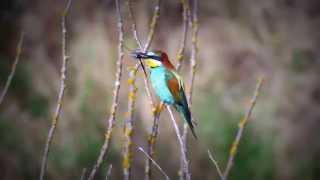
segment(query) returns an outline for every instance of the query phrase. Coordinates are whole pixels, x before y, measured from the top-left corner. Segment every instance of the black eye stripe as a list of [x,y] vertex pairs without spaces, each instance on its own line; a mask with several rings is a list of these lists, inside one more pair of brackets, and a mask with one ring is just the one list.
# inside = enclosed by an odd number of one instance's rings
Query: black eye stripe
[[149,56],[150,58],[156,60],[161,61],[161,57],[157,56]]

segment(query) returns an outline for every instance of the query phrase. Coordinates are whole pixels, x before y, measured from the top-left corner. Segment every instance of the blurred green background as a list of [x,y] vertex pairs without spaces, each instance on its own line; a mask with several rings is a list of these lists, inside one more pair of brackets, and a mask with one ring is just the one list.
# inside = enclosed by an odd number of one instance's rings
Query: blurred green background
[[[239,121],[248,107],[258,76],[264,75],[266,80],[251,119],[245,131],[230,179],[238,179],[313,180],[320,179],[320,79],[320,2],[316,0],[199,0],[199,57],[193,97],[192,111],[198,122],[197,130],[200,137],[197,142],[190,137],[188,147],[193,179],[218,179],[217,172],[207,156],[207,149],[211,151],[223,169],[226,163],[230,147],[235,135]],[[14,59],[16,46],[21,30],[25,31],[26,35],[20,62],[8,94],[0,108],[0,178],[4,180],[36,179],[39,173],[42,154],[58,92],[61,60],[61,40],[60,15],[67,1],[33,0],[2,0],[0,10],[0,90],[2,90]],[[102,143],[111,101],[117,53],[117,35],[115,5],[113,0],[74,0],[67,21],[67,51],[70,56],[66,94],[61,118],[49,157],[47,179],[79,179],[83,168],[91,168],[95,161]],[[161,16],[152,48],[165,50],[174,63],[182,36],[182,9],[180,1],[163,1],[161,5]],[[122,87],[120,91],[120,104],[111,149],[96,179],[104,179],[109,164],[113,164],[112,179],[122,179],[121,154],[124,140],[123,131],[123,124],[127,107],[127,83],[128,67],[132,66],[133,62],[126,52]],[[140,71],[137,82],[139,90],[135,116],[133,179],[142,179],[144,174],[144,156],[136,150],[139,145],[146,149],[148,133],[151,129],[152,121],[151,111],[147,111],[149,104],[143,86],[142,74]],[[169,175],[173,179],[177,179],[180,159],[177,141],[166,112],[161,116],[160,131],[155,159]],[[133,0],[133,7],[140,36],[145,43],[153,8],[154,1]],[[130,29],[131,24],[125,2],[121,1],[125,24],[125,45],[130,48],[136,48]],[[181,73],[187,83],[189,78],[190,37]],[[162,175],[154,168],[153,179],[163,179]]]

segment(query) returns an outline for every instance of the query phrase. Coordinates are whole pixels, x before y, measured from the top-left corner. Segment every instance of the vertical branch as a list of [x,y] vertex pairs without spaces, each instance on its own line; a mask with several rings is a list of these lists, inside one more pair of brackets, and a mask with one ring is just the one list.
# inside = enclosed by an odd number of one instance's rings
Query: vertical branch
[[[141,50],[143,49],[143,51],[147,51],[150,45],[147,46],[147,49],[144,49],[143,48],[142,44],[139,38],[136,26],[135,16],[134,16],[132,8],[131,0],[127,0],[128,9],[129,13],[129,17],[131,18],[132,23],[131,28],[133,33],[134,39],[135,39],[137,44]],[[155,105],[152,94],[150,90],[150,84],[147,77],[148,76],[144,70],[144,78],[145,88],[147,95],[149,99],[150,105],[151,105],[153,109],[155,109]],[[151,29],[148,35],[148,40],[151,40],[146,43],[146,45],[151,43],[152,38],[153,40],[154,32],[153,34],[154,30],[152,32]],[[155,28],[157,23],[157,19],[159,18],[151,18],[156,20],[152,23],[155,24],[151,27],[154,28]],[[154,12],[154,16],[159,16],[159,10],[156,8],[155,9],[155,11],[158,10],[158,12]],[[142,67],[144,66],[142,61],[140,59],[140,64]],[[160,6],[159,5],[158,3],[156,6]],[[160,1],[157,2],[159,3]],[[150,33],[151,32],[153,33]],[[138,67],[137,68],[138,70]]]
[[[154,157],[155,151],[156,140],[158,135],[158,130],[160,114],[164,106],[164,104],[162,103],[160,103],[159,107],[155,108],[157,110],[153,111],[153,123],[152,127],[151,132],[148,137],[148,149],[147,149],[149,157]],[[151,166],[152,162],[150,158],[148,158],[146,159],[145,170],[145,180],[149,180],[151,177]]]
[[130,70],[129,75],[128,84],[129,84],[128,105],[127,119],[126,119],[124,127],[125,140],[124,145],[125,143],[123,150],[123,164],[122,162],[123,169],[124,179],[127,180],[131,179],[131,163],[133,155],[132,151],[132,147],[133,141],[132,143],[133,127],[133,118],[135,102],[136,98],[137,88],[135,84],[136,76],[139,64],[138,64]]
[[9,88],[14,75],[16,70],[17,65],[20,59],[21,51],[22,53],[22,48],[24,37],[24,32],[22,32],[20,36],[20,37],[17,47],[16,52],[16,56],[11,68],[11,71],[8,77],[3,90],[0,96],[0,105],[1,105],[6,94]]
[[234,141],[231,147],[229,156],[225,171],[224,172],[223,176],[223,180],[227,180],[229,173],[234,163],[234,159],[237,153],[239,144],[244,131],[244,129],[252,113],[253,109],[255,105],[261,89],[264,79],[263,77],[260,77],[258,80],[254,94],[250,102],[250,106],[248,110],[246,111],[245,116],[241,119],[239,123],[239,127]]
[[177,65],[176,67],[177,71],[180,71],[181,67],[181,64],[184,59],[185,46],[186,44],[188,31],[190,16],[190,12],[188,0],[181,0],[181,3],[183,7],[183,26],[182,31],[183,31],[182,35],[182,39],[180,43],[180,47],[178,51],[177,57]]
[[117,67],[116,76],[113,93],[113,99],[109,117],[107,123],[108,121],[108,124],[103,145],[100,150],[100,152],[97,160],[90,174],[88,179],[91,180],[93,179],[97,171],[102,163],[106,153],[107,153],[109,146],[113,129],[115,123],[116,117],[116,113],[118,105],[119,95],[120,86],[120,82],[122,74],[123,59],[124,55],[123,49],[124,35],[123,24],[121,15],[120,11],[120,7],[119,0],[115,0],[116,4],[116,8],[118,19],[118,24],[117,22],[119,37],[118,52]]
[[158,20],[160,16],[160,5],[161,1],[160,0],[156,0],[156,4],[154,10],[153,16],[151,22],[148,35],[147,43],[145,45],[143,50],[146,51],[148,50],[150,46],[153,39],[155,30],[157,25]]
[[[163,106],[162,104],[158,107],[157,108],[151,92],[150,89],[150,84],[146,73],[144,73],[144,80],[145,88],[147,95],[149,99],[150,105],[152,107],[153,121],[152,129],[150,135],[149,133],[148,142],[148,156],[153,157],[155,150],[155,146],[156,140],[158,133],[158,124],[160,113],[161,110]],[[137,33],[136,24],[134,16],[132,9],[132,5],[130,0],[128,0],[127,5],[128,3],[129,15],[132,20],[132,24],[131,28],[135,39],[137,43],[141,50],[145,51],[144,52],[148,50],[150,46],[153,39],[154,34],[157,23],[160,16],[160,5],[161,1],[157,0],[154,10],[153,16],[150,25],[150,29],[148,35],[147,41],[144,47],[142,45]],[[149,180],[151,176],[151,169],[150,167],[152,163],[151,158],[146,158],[145,171],[146,176],[145,177],[146,180]],[[141,61],[140,60],[141,65],[143,65]]]
[[181,158],[183,160],[184,164],[182,171],[183,172],[185,173],[186,177],[187,180],[190,180],[191,178],[191,176],[188,167],[188,162],[187,158],[186,153],[187,150],[185,148],[182,137],[181,136],[180,131],[175,119],[172,111],[170,107],[171,106],[167,106],[167,109],[168,111],[173,124],[177,137],[180,144]]
[[136,42],[140,49],[144,48],[142,46],[142,44],[139,37],[136,26],[136,22],[135,17],[133,13],[131,0],[127,0],[127,4],[128,8],[129,16],[132,22],[131,28],[133,33],[134,38],[136,41]]
[[[163,107],[162,103],[157,107],[154,102],[152,106],[153,122],[151,132],[148,137],[148,146],[147,151],[148,149],[148,155],[152,158],[148,158],[146,159],[145,170],[145,180],[149,180],[151,177],[151,169],[152,159],[154,155],[155,151],[155,147],[156,141],[158,134],[158,127],[160,115],[160,113]],[[157,0],[154,10],[154,11],[151,23],[147,42],[144,47],[144,51],[147,51],[151,44],[157,24],[158,20],[160,16],[160,5],[161,1]],[[152,102],[152,97],[149,88],[146,88],[146,91],[148,95],[151,102]],[[146,87],[150,87],[148,81],[147,76],[145,75],[144,79]]]
[[65,23],[67,15],[71,5],[71,0],[69,0],[66,7],[63,12],[62,15],[61,25],[62,31],[62,65],[61,69],[60,88],[56,107],[51,124],[50,130],[49,130],[43,156],[42,157],[41,169],[39,179],[42,180],[44,179],[45,172],[47,168],[47,161],[51,144],[54,137],[55,132],[59,119],[62,107],[63,98],[65,93],[66,84],[65,84],[67,73],[67,62],[69,58],[66,54],[66,23]]
[[[198,30],[199,26],[198,21],[198,0],[194,0],[193,2],[192,17],[192,44],[191,49],[192,47],[191,53],[191,57],[190,62],[191,60],[190,74],[189,91],[188,96],[189,108],[191,108],[192,102],[192,97],[193,87],[196,71],[197,64],[198,46]],[[184,123],[183,130],[182,138],[185,151],[187,148],[187,137],[188,127],[187,123]],[[181,178],[186,175],[186,173],[182,171],[183,169],[183,162],[181,162],[181,170],[182,175]],[[189,168],[188,165],[187,163],[187,168]]]
[[[154,10],[153,16],[151,22],[148,35],[147,41],[143,49],[144,52],[148,51],[148,50],[150,47],[152,41],[154,37],[154,33],[158,23],[158,20],[160,16],[160,6],[161,0],[156,0],[156,4]],[[151,91],[150,90],[150,84],[147,77],[147,76],[146,72],[144,78],[145,87],[147,95],[149,98],[150,104],[152,108],[153,115],[155,116],[156,108]],[[139,62],[143,65],[141,61]]]
[[191,63],[190,78],[189,87],[188,100],[191,107],[192,102],[192,98],[193,86],[196,72],[197,64],[198,46],[198,31],[199,27],[198,18],[198,0],[194,0],[192,18],[192,42],[191,59],[190,58]]

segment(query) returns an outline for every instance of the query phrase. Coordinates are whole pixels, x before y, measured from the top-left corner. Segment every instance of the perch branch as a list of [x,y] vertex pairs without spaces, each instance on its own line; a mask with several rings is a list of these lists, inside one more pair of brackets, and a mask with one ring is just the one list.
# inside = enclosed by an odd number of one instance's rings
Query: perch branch
[[47,170],[47,161],[51,144],[54,137],[55,132],[60,116],[62,107],[63,99],[65,92],[66,84],[65,84],[67,73],[67,62],[69,58],[66,54],[66,17],[70,8],[72,0],[69,0],[66,7],[63,12],[62,15],[61,23],[62,33],[62,65],[61,69],[60,88],[56,107],[51,124],[50,131],[49,129],[48,135],[45,146],[44,153],[42,157],[41,169],[39,179],[42,180],[44,179],[46,168]]
[[154,161],[152,157],[148,155],[149,154],[142,149],[144,148],[139,147],[138,150],[140,150],[149,160],[150,158],[150,160],[159,170],[165,177],[166,180],[170,180],[169,176],[165,173],[163,169],[159,166],[157,162],[155,160]]
[[[160,114],[159,113],[163,106],[161,105],[157,108],[150,89],[150,85],[147,74],[144,70],[144,80],[145,88],[147,95],[149,99],[150,105],[152,107],[153,121],[152,130],[148,138],[148,153],[150,157],[154,157],[153,156],[155,149],[155,144],[158,133],[158,123]],[[146,52],[150,46],[152,41],[157,23],[160,16],[160,0],[157,0],[154,10],[153,16],[150,24],[150,28],[147,41],[144,47],[142,45],[137,33],[136,24],[134,16],[132,9],[132,5],[130,0],[127,1],[129,12],[129,17],[130,15],[132,21],[132,25],[131,28],[135,39],[140,49]],[[151,175],[151,170],[150,166],[152,162],[151,162],[150,158],[146,158],[145,171],[146,175],[145,178],[146,180],[150,179]],[[144,62],[140,61],[141,66],[143,67],[143,63]]]
[[227,180],[229,174],[232,167],[233,166],[235,157],[237,153],[239,144],[244,131],[244,129],[252,113],[253,109],[255,105],[261,89],[264,79],[263,77],[260,77],[258,80],[254,94],[250,102],[250,106],[248,110],[246,111],[245,116],[241,119],[239,123],[239,127],[234,141],[231,147],[227,164],[223,176],[223,180]]
[[[148,137],[148,154],[151,158],[154,156],[155,148],[156,141],[158,133],[158,127],[160,115],[160,113],[164,105],[161,103],[158,108],[155,103],[150,103],[152,107],[153,123],[152,127],[151,132]],[[157,0],[154,10],[154,11],[150,26],[147,43],[145,44],[144,51],[147,51],[151,44],[154,35],[155,29],[158,23],[158,20],[160,16],[160,5],[161,1]],[[146,158],[145,171],[145,180],[149,180],[151,177],[151,162],[152,162],[150,158]],[[147,95],[149,96],[150,102],[153,102],[152,94],[151,94],[149,82],[146,74],[145,73],[144,79]]]
[[[156,4],[154,10],[153,16],[151,22],[148,35],[147,41],[143,49],[144,52],[148,51],[149,47],[150,48],[152,41],[154,37],[154,33],[158,23],[158,20],[160,16],[160,6],[161,0],[156,0]],[[150,104],[152,107],[152,111],[154,116],[155,116],[156,110],[156,108],[151,91],[150,90],[150,84],[147,77],[147,75],[144,71],[144,79],[145,87],[147,95],[149,98]],[[140,61],[140,62],[142,65],[144,64]]]
[[[164,104],[162,103],[160,103],[159,107],[156,108],[156,111],[154,111],[153,118],[153,123],[152,127],[151,132],[148,137],[148,155],[151,157],[153,157],[155,153],[155,149],[156,141],[158,135],[158,131],[159,123],[160,113],[162,110],[164,106]],[[145,180],[149,180],[151,177],[151,161],[148,157],[146,160],[145,169]]]
[[188,167],[188,162],[186,154],[187,151],[186,150],[181,136],[180,131],[175,119],[172,111],[170,107],[170,106],[167,105],[167,109],[168,111],[173,124],[177,137],[180,144],[181,158],[183,161],[184,162],[183,171],[186,175],[186,179],[190,180],[191,179]]
[[122,73],[123,60],[124,54],[123,50],[124,36],[123,24],[121,15],[120,11],[120,7],[119,0],[115,0],[116,4],[116,8],[118,19],[117,18],[118,24],[117,22],[119,37],[118,52],[117,67],[116,76],[113,93],[113,99],[110,113],[109,117],[107,121],[108,123],[104,141],[103,146],[102,146],[97,160],[90,174],[88,179],[91,180],[93,179],[97,171],[102,163],[106,153],[108,150],[112,134],[112,133],[116,118],[116,113],[118,105],[119,97],[120,84]]
[[[129,12],[129,16],[131,19],[132,23],[131,27],[133,34],[135,40],[137,44],[142,51],[142,48],[144,52],[148,50],[149,49],[143,49],[142,43],[141,42],[139,38],[137,30],[136,25],[135,17],[132,10],[132,5],[131,0],[127,0],[127,3]],[[147,95],[149,99],[150,105],[151,105],[153,109],[155,109],[155,105],[152,94],[150,90],[150,84],[147,77],[148,77],[147,73],[145,71],[143,62],[140,60],[139,59],[140,64],[144,71],[144,78],[145,88]],[[146,43],[146,45],[151,43],[152,38],[153,40],[154,32],[153,34],[154,30],[152,32],[151,29],[148,35],[148,40],[151,40]],[[157,18],[154,26],[151,27],[154,28],[155,28],[157,23]],[[158,12],[157,14],[155,11],[154,16],[155,16],[160,13]],[[149,46],[149,45],[145,47],[148,48]],[[158,6],[160,5],[155,5]],[[155,10],[156,12],[156,7]],[[139,68],[138,66],[137,69]],[[159,4],[159,1],[158,2]]]
[[24,32],[22,32],[20,36],[20,37],[17,47],[16,52],[16,56],[11,68],[11,71],[8,77],[3,90],[0,97],[0,105],[1,105],[6,94],[9,88],[14,75],[16,70],[17,64],[19,63],[20,57],[22,51],[22,47],[24,38]]
[[[198,21],[198,0],[194,0],[193,2],[192,21],[192,36],[191,55],[190,62],[191,60],[190,69],[190,76],[189,89],[188,96],[189,108],[191,108],[192,102],[192,97],[193,87],[196,71],[197,65],[198,45],[198,30],[199,26]],[[185,151],[187,149],[186,144],[187,146],[187,139],[188,127],[187,123],[184,123],[183,130],[182,138]],[[183,165],[181,161],[181,169],[182,175],[186,174],[182,171],[183,169]],[[187,163],[187,168],[189,168],[189,166]]]

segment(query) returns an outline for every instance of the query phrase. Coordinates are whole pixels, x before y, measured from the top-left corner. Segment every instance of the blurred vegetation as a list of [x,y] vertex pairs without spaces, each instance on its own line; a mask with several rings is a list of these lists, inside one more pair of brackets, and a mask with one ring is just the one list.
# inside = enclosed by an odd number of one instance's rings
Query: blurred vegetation
[[[248,126],[245,131],[230,179],[246,179],[313,180],[320,179],[320,144],[317,140],[320,136],[320,83],[319,79],[320,65],[320,2],[316,0],[257,0],[215,0],[211,1],[201,0],[199,10],[200,29],[199,38],[199,64],[196,77],[192,110],[199,123],[197,130],[200,136],[199,141],[190,140],[189,147],[192,172],[194,179],[217,179],[218,176],[206,153],[209,148],[223,169],[226,163],[230,147],[238,127],[238,122],[243,115],[253,92],[256,78],[263,73],[267,79]],[[60,13],[66,3],[64,1],[34,0],[3,0],[0,9],[0,90],[2,90],[15,55],[15,49],[21,28],[27,33],[22,56],[8,94],[0,106],[0,177],[4,180],[36,179],[39,173],[40,162],[44,144],[58,92],[61,51]],[[68,75],[66,96],[61,119],[49,158],[47,179],[79,179],[83,168],[90,169],[95,161],[102,143],[112,94],[117,43],[117,35],[114,2],[110,0],[74,1],[67,22],[67,50],[71,57]],[[163,1],[160,21],[152,48],[166,50],[174,63],[178,48],[182,27],[180,1]],[[126,79],[128,74],[127,67],[134,65],[130,57],[126,55],[122,88],[120,92],[120,104],[114,137],[110,151],[96,179],[104,179],[109,163],[113,165],[112,176],[115,180],[122,178],[121,159],[123,136],[122,132],[124,115],[126,111],[127,95]],[[179,157],[178,145],[167,114],[161,115],[159,140],[157,145],[156,160],[173,180],[178,177]],[[135,119],[134,148],[139,146],[146,147],[147,135],[151,128],[151,112],[147,111],[149,105],[144,91],[142,78],[143,74],[138,73],[138,88],[139,88]],[[153,7],[153,1],[140,0],[133,3],[140,36],[145,40]],[[134,149],[133,179],[142,179],[144,175],[144,156]],[[125,19],[126,47],[135,48],[130,31],[130,23],[124,1],[122,2]],[[188,82],[190,47],[188,46],[182,70],[185,81]],[[154,168],[154,179],[162,179],[161,174]]]

